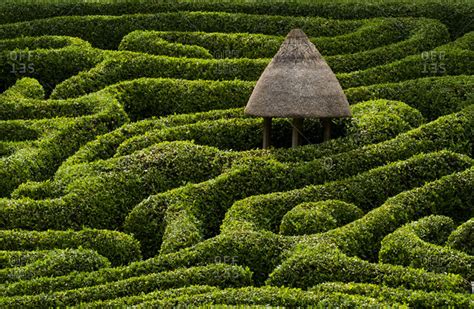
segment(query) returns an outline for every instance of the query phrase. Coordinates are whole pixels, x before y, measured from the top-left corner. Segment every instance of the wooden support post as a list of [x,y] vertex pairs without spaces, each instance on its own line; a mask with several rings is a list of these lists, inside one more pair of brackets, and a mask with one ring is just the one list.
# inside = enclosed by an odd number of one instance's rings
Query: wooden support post
[[301,135],[303,127],[303,118],[293,118],[293,122],[292,127],[293,125],[292,134],[292,147],[294,148],[300,145],[301,145]]
[[329,118],[322,118],[323,134],[323,141],[328,141],[330,138],[331,140],[331,122]]
[[264,117],[264,121],[263,140],[263,148],[266,149],[270,147],[271,143],[271,138],[272,122],[272,118],[270,117]]

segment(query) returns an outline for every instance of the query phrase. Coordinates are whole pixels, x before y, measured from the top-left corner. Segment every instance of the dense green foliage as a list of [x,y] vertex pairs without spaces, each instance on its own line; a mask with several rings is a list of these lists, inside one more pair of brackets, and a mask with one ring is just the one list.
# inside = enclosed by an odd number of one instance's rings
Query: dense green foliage
[[[223,306],[231,308],[246,306],[407,308],[474,307],[470,281],[474,280],[474,207],[474,49],[473,4],[467,1],[415,0],[214,1],[68,0],[3,0],[0,9],[0,307],[37,308],[62,307],[127,307],[150,308]],[[301,146],[291,149],[292,119],[273,118],[271,149],[261,149],[262,118],[245,115],[244,108],[260,75],[279,48],[289,30],[301,27],[337,76],[350,105],[352,118],[331,119],[332,139],[323,142],[323,125],[318,118],[304,119]]]

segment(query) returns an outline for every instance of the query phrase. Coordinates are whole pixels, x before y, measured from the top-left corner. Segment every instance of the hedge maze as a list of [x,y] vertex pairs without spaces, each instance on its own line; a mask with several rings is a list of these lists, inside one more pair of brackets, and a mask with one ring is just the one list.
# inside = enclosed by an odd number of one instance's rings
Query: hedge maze
[[[0,6],[0,306],[26,308],[75,306],[90,307],[120,306],[157,307],[222,305],[376,307],[474,307],[471,283],[474,279],[474,32],[472,3],[411,1],[407,2],[342,1],[238,2],[181,1],[176,3],[131,1],[105,2],[24,3],[10,0]],[[278,49],[289,29],[303,28],[337,75],[351,105],[353,119],[333,120],[334,139],[323,143],[322,128],[318,119],[305,119],[303,147],[290,148],[291,122],[286,119],[274,119],[273,148],[261,150],[262,120],[244,115],[243,109],[259,76]]]

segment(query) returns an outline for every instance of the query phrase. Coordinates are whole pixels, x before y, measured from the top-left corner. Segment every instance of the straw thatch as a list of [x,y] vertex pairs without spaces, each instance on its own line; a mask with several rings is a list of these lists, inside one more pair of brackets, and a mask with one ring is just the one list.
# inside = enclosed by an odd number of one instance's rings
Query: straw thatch
[[245,113],[252,115],[265,117],[320,118],[351,117],[351,113],[347,99],[336,77],[319,52],[301,29],[294,29],[287,36],[279,50],[260,77],[256,85],[245,109]]

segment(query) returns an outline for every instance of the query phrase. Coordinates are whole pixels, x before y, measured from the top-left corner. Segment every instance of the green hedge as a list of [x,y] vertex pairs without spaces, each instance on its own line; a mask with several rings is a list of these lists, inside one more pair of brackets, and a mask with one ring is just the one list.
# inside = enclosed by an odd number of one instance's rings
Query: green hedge
[[214,58],[207,49],[196,45],[185,44],[168,42],[168,41],[155,36],[151,33],[145,32],[132,32],[123,38],[118,48],[120,50],[125,50],[146,53],[157,55],[162,55],[176,57],[203,58]]
[[469,105],[474,101],[474,77],[469,75],[462,75],[458,76],[428,77],[404,81],[396,83],[379,84],[368,86],[363,86],[355,88],[349,88],[344,91],[350,103],[360,102],[377,98],[382,98],[390,100],[399,100],[417,109],[429,120],[434,120],[439,117],[451,113],[456,112]]
[[420,268],[439,273],[454,273],[459,274],[471,281],[474,280],[474,257],[462,252],[428,242],[424,234],[426,229],[440,228],[439,226],[445,224],[446,217],[440,216],[430,216],[408,224],[398,229],[384,238],[381,243],[381,248],[379,254],[379,260],[384,263]]
[[[106,100],[106,95],[91,94],[76,99],[58,100],[30,99],[21,98],[7,99],[0,106],[0,119],[22,119],[26,120],[47,119],[58,117],[64,118],[67,117],[79,117],[99,113],[111,99]],[[8,91],[15,88],[11,87]],[[29,78],[19,80],[22,81]]]
[[[133,155],[92,164],[67,168],[63,166],[57,174],[54,181],[63,187],[64,198],[60,198],[60,192],[53,183],[47,182],[43,184],[27,183],[14,192],[14,197],[28,196],[33,198],[44,197],[56,197],[58,198],[41,201],[24,200],[16,201],[3,201],[7,207],[2,211],[6,226],[26,228],[36,227],[40,229],[49,228],[59,229],[65,226],[77,228],[82,224],[97,228],[121,227],[121,220],[129,208],[150,194],[171,188],[180,183],[178,177],[168,178],[165,175],[170,168],[156,170],[151,168],[144,175],[141,167],[146,163],[137,160],[137,153]],[[125,142],[118,148],[117,155],[133,151],[163,140],[187,139],[192,138],[201,143],[236,149],[244,149],[260,146],[260,120],[253,119],[241,120],[237,119],[197,123],[189,126],[175,127],[157,132],[153,131]],[[421,116],[412,109],[398,102],[375,101],[354,106],[355,113],[366,115],[353,125],[354,134],[364,132],[356,137],[367,142],[386,138],[409,128],[408,124],[398,116],[389,116],[380,111],[388,110],[397,112],[411,124],[416,125],[420,123]],[[275,122],[275,141],[287,139],[290,134],[291,126],[285,121]],[[188,180],[200,181],[218,175],[220,170],[196,162],[196,166],[202,166],[208,173],[199,177],[195,170]],[[308,122],[304,133],[315,138],[319,135],[319,124]],[[376,130],[370,127],[380,122],[386,123],[387,133],[382,129]],[[179,145],[187,144],[172,144],[167,148],[162,144],[161,150],[171,148],[174,157]],[[173,158],[175,163],[184,162],[188,166],[190,158],[185,159]],[[206,148],[191,146],[201,156]],[[84,205],[81,212],[69,213],[78,205]],[[125,161],[129,166],[128,171],[122,171],[119,167]],[[94,219],[87,218],[90,213],[95,213]],[[60,215],[56,215],[54,209],[61,209]],[[99,171],[105,167],[107,168],[107,173]],[[162,176],[154,178],[155,172]],[[184,175],[186,168],[179,171]],[[193,162],[200,161],[194,157]],[[394,122],[388,121],[394,118]],[[149,187],[149,191],[143,190]],[[134,168],[129,167],[134,164]]]
[[299,16],[320,16],[335,19],[361,19],[377,17],[426,17],[440,20],[450,28],[451,34],[455,37],[474,29],[470,22],[473,18],[472,9],[473,5],[467,2],[421,1],[391,1],[387,2],[354,0],[350,1],[339,0],[335,1],[328,1],[324,0],[314,1],[275,2],[270,0],[262,1],[237,1],[216,3],[212,1],[195,1],[189,0],[170,3],[165,2],[153,3],[147,3],[138,1],[97,3],[93,2],[80,2],[47,4],[30,1],[30,4],[24,1],[20,4],[13,1],[6,1],[2,3],[0,20],[5,23],[44,18],[62,15],[66,12],[70,15],[96,15],[100,14],[115,15],[143,13],[152,13],[170,11],[216,11],[239,12],[255,14],[290,15]]
[[57,85],[51,95],[51,98],[67,98],[78,97],[88,93],[100,90],[105,87],[122,81],[144,77],[156,77],[173,78],[195,80],[201,79],[214,80],[232,80],[237,79],[249,81],[253,81],[257,80],[270,60],[266,59],[210,59],[176,58],[164,56],[156,56],[125,51],[119,52],[111,52],[110,56],[91,70],[82,72],[72,77]]
[[0,269],[24,266],[27,264],[43,259],[51,251],[47,250],[23,251],[0,250]]
[[153,116],[163,116],[177,113],[180,114],[202,112],[217,109],[227,109],[245,106],[252,91],[254,86],[254,82],[236,81],[216,81],[168,79],[161,79],[142,78],[129,81],[124,81],[106,88],[102,91],[113,96],[123,105],[126,112],[132,120],[138,120]]
[[207,112],[203,112],[188,114],[180,114],[157,118],[153,118],[123,125],[123,126],[109,133],[99,136],[82,147],[75,153],[68,158],[60,167],[58,171],[77,164],[109,159],[115,155],[117,147],[126,140],[137,135],[142,135],[149,131],[196,123],[200,121],[206,121],[222,119],[241,118],[244,116],[242,108],[237,109],[221,110],[214,110]]
[[364,213],[356,206],[342,201],[334,200],[324,200],[326,201],[301,203],[296,206],[284,215],[281,221],[279,232],[284,235],[297,235],[312,234],[326,231],[346,224],[363,216]]
[[[472,144],[465,141],[472,141],[472,118],[474,114],[474,105],[458,113],[443,117],[433,122],[399,135],[391,140],[313,161],[286,165],[270,160],[256,159],[231,170],[210,181],[188,186],[151,197],[134,208],[129,214],[125,223],[127,231],[133,233],[141,242],[146,255],[157,253],[163,229],[162,218],[166,209],[167,225],[180,227],[179,223],[172,224],[173,218],[186,218],[187,222],[192,222],[188,236],[183,231],[175,230],[165,231],[164,243],[174,250],[193,244],[199,239],[217,234],[219,225],[226,212],[235,201],[252,195],[288,190],[311,184],[316,184],[347,177],[387,163],[407,158],[421,152],[434,151],[445,148],[470,155],[472,151]],[[166,234],[177,236],[166,241]],[[195,234],[198,230],[204,231],[203,235]]]
[[134,277],[105,284],[79,289],[58,292],[46,293],[35,295],[7,297],[0,299],[1,306],[20,306],[24,308],[45,308],[53,306],[64,306],[77,305],[83,302],[112,299],[119,297],[130,296],[153,291],[157,289],[165,289],[176,288],[195,284],[210,285],[221,287],[240,287],[253,284],[252,283],[250,270],[237,266],[222,264],[212,264],[205,266],[177,269],[173,271],[146,275],[138,277]]
[[[418,20],[410,21],[418,24],[414,31],[411,31],[410,36],[405,40],[384,46],[378,47],[374,49],[362,51],[356,53],[330,56],[324,57],[333,71],[338,73],[355,71],[368,69],[372,67],[378,66],[390,63],[397,60],[405,58],[406,56],[415,54],[432,49],[449,41],[449,35],[448,31],[444,25],[438,21],[433,20],[420,19]],[[398,24],[399,32],[404,32],[400,29],[406,27],[404,23],[409,24],[409,22],[402,21]]]
[[259,285],[263,284],[268,275],[281,261],[280,255],[292,246],[281,236],[266,232],[260,233],[241,231],[237,231],[228,235],[220,235],[202,242],[192,248],[188,248],[179,252],[163,256],[158,256],[144,261],[134,262],[127,266],[112,268],[104,268],[94,272],[82,272],[54,278],[42,278],[11,284],[7,286],[0,286],[0,295],[8,296],[47,293],[69,289],[75,289],[102,284],[123,279],[171,270],[179,268],[217,263],[229,263],[233,265],[250,266],[253,273],[253,280]]
[[[417,110],[401,102],[384,100],[370,100],[372,101],[362,102],[351,106],[352,116],[351,120],[337,120],[333,122],[333,129],[342,130],[344,136],[324,142],[320,141],[316,144],[309,144],[294,148],[273,148],[269,150],[272,157],[281,162],[288,162],[311,161],[320,158],[333,156],[334,154],[350,151],[371,144],[382,142],[394,137],[399,134],[407,131],[412,128],[418,127],[424,123],[424,118]],[[255,154],[256,150],[248,154]]]
[[465,292],[470,290],[470,283],[458,275],[430,273],[424,270],[404,267],[395,265],[371,263],[356,257],[348,257],[334,246],[321,243],[297,250],[294,254],[286,260],[271,273],[266,283],[270,285],[306,288],[328,281],[356,282],[380,284],[392,287],[405,287],[411,289],[417,289],[429,291],[442,291]]
[[306,31],[309,36],[334,36],[354,31],[365,22],[354,20],[333,20],[317,17],[274,16],[236,13],[210,12],[161,12],[154,14],[144,14],[113,16],[66,16],[44,19],[37,19],[26,22],[0,25],[0,38],[9,38],[23,36],[62,35],[78,37],[89,42],[94,46],[103,49],[116,49],[124,36],[135,30],[162,30],[220,32],[245,32],[278,35],[286,35],[292,28],[299,27]]
[[474,197],[472,193],[472,187],[474,179],[474,169],[471,167],[465,171],[452,174],[412,190],[403,192],[389,199],[381,206],[371,211],[362,218],[340,228],[332,230],[321,236],[316,235],[309,242],[317,242],[321,237],[336,244],[345,253],[375,260],[380,247],[380,243],[384,237],[406,223],[430,214],[447,215],[451,216],[457,220],[465,220],[473,216],[473,210],[466,205],[472,205]]
[[[161,299],[146,301],[137,305],[137,308],[189,307],[203,307],[208,308],[212,307],[221,308],[242,308],[240,307],[258,308],[271,306],[284,307],[310,307],[312,306],[320,308],[333,307],[348,308],[363,307],[386,307],[390,304],[368,297],[335,293],[314,293],[292,288],[280,287],[260,287],[231,288],[193,295],[185,295]],[[390,306],[399,307],[404,307],[399,304],[391,302]]]
[[[259,119],[251,119],[224,119],[198,122],[194,124],[173,127],[168,129],[162,129],[149,131],[142,135],[131,138],[123,142],[116,150],[116,156],[122,156],[131,154],[139,150],[164,141],[191,140],[198,144],[216,147],[220,149],[228,149],[238,151],[253,149],[261,147],[262,131],[262,121]],[[275,134],[281,138],[281,131],[286,131],[290,137],[291,126],[288,122],[280,121],[279,126],[275,125]],[[314,131],[310,133],[314,133],[319,133]]]
[[55,199],[35,200],[25,198],[17,200],[1,200],[0,219],[4,228],[23,228],[40,230],[72,228],[79,229],[84,226],[95,228],[117,229],[121,227],[126,216],[131,208],[149,195],[168,190],[181,185],[185,182],[200,182],[214,177],[220,173],[223,166],[227,159],[215,148],[195,145],[189,142],[174,142],[172,143],[162,143],[129,156],[119,157],[103,162],[99,161],[91,164],[73,166],[68,169],[63,169],[55,175],[55,180],[64,187],[64,196]]
[[39,277],[53,277],[65,275],[74,271],[93,271],[101,268],[110,266],[109,260],[96,252],[96,251],[88,249],[67,249],[63,250],[53,250],[49,252],[40,260],[35,261],[24,266],[8,268],[4,268],[0,270],[0,281],[6,284],[22,280],[28,280]]
[[[153,47],[154,41],[158,41],[164,40],[170,43],[183,44],[186,46],[198,46],[204,49],[210,57],[201,57],[204,58],[215,58],[219,59],[226,58],[271,58],[275,55],[284,39],[282,36],[278,36],[248,33],[197,32],[163,31],[149,31],[137,30],[125,36],[119,46],[119,49],[137,51],[154,54]],[[125,48],[132,42],[140,46],[140,49],[135,49]]]
[[11,230],[0,230],[0,250],[22,250],[26,256],[35,253],[27,250],[43,250],[75,248],[81,247],[87,249],[92,249],[96,251],[101,255],[109,259],[112,265],[123,265],[140,259],[141,255],[139,242],[129,235],[115,231],[103,230],[97,230],[85,228],[79,231],[74,231],[70,230],[64,231],[58,231],[50,230],[41,232],[37,231]]
[[[243,228],[253,230],[267,230],[277,233],[283,222],[281,222],[294,208],[309,202],[319,202],[325,204],[327,200],[338,199],[356,205],[365,212],[375,209],[389,197],[418,186],[428,181],[432,181],[449,174],[471,167],[474,161],[468,157],[445,151],[417,155],[406,160],[384,165],[349,178],[320,185],[312,185],[303,188],[285,192],[278,192],[265,195],[253,196],[237,202],[227,211],[226,216],[221,226],[221,231],[231,233],[236,229]],[[345,224],[351,221],[344,220]]]
[[50,35],[52,36],[38,36],[30,37],[26,36],[9,39],[0,40],[0,46],[2,50],[8,50],[13,51],[18,49],[22,50],[49,49],[58,49],[73,45],[74,46],[79,46],[83,48],[89,48],[92,46],[88,42],[80,39],[76,37],[60,36]]
[[[36,99],[40,99],[38,100],[44,99],[45,93],[43,88],[40,83],[36,80],[32,78],[23,78],[18,80],[17,80],[15,84],[0,94],[0,101],[2,106],[6,104],[14,99],[19,100],[23,98]],[[3,116],[0,119],[12,119]]]
[[446,245],[450,247],[464,252],[474,257],[474,220],[472,217],[471,219],[460,225],[456,230],[452,232],[447,241]]
[[198,285],[192,285],[192,286],[174,289],[163,290],[165,291],[160,290],[145,294],[133,296],[127,296],[108,300],[85,303],[80,305],[89,308],[96,308],[113,307],[128,306],[137,305],[147,301],[151,301],[161,299],[166,299],[176,297],[183,295],[193,295],[206,293],[220,290],[219,288],[214,286]]
[[103,51],[82,46],[71,45],[58,49],[37,49],[33,50],[25,49],[16,49],[12,51],[4,50],[0,51],[0,79],[2,83],[0,90],[4,90],[15,83],[17,79],[25,77],[31,77],[37,79],[43,86],[48,95],[57,84],[79,73],[80,71],[92,68],[103,60]]
[[[126,155],[159,142],[184,139],[193,140],[197,143],[217,147],[221,149],[246,150],[260,147],[263,124],[261,118],[251,118],[249,119],[223,119],[199,122],[187,125],[177,126],[167,129],[150,130],[143,135],[135,136],[123,142],[116,150],[116,155]],[[385,140],[422,124],[424,119],[419,112],[401,102],[381,100],[374,100],[365,102],[352,106],[353,119],[346,121],[340,121],[333,124],[333,138],[338,138],[345,133],[338,143],[344,149],[350,150],[352,145],[364,145]],[[272,143],[274,147],[290,147],[291,125],[288,120],[274,119],[272,125]],[[318,119],[306,119],[302,133],[305,138],[304,143],[317,144],[322,142],[322,129]],[[255,151],[255,154],[263,152]]]
[[9,156],[0,158],[0,177],[4,180],[0,189],[0,197],[8,196],[18,185],[28,180],[38,181],[47,179],[52,176],[62,161],[76,151],[80,146],[93,139],[98,135],[108,132],[119,126],[128,120],[128,118],[115,99],[102,95],[92,95],[87,100],[95,101],[96,105],[100,105],[100,111],[95,114],[81,117],[72,118],[59,118],[48,120],[49,119],[33,122],[26,122],[44,135],[33,144],[28,144],[18,149]]
[[[128,155],[157,143],[165,141],[186,140],[191,140],[198,144],[210,146],[225,150],[243,151],[260,148],[262,143],[262,120],[257,118],[220,119],[209,121],[202,121],[192,124],[172,127],[168,129],[151,130],[142,135],[135,136],[123,142],[116,150],[116,156]],[[286,119],[275,119],[272,124],[272,141],[273,147],[289,147],[292,127],[291,122]],[[306,137],[305,143],[316,143],[322,141],[322,129],[319,120],[308,119],[305,123],[302,135]],[[360,139],[365,139],[376,140],[372,130],[363,131],[363,126],[368,122],[363,120],[361,127],[351,126],[353,136],[362,131]],[[408,126],[401,117],[395,116],[393,121],[388,123],[393,126],[389,129],[393,132],[401,132],[408,130]],[[333,125],[334,132],[333,138],[339,137],[340,133],[336,131],[343,125]],[[371,113],[371,120],[379,120],[382,113],[379,114]],[[391,133],[381,130],[378,137],[385,137]],[[246,154],[234,153],[235,157],[246,156]],[[262,153],[257,150],[256,153]]]
[[393,288],[381,285],[362,283],[351,283],[330,282],[326,283],[322,283],[309,290],[318,293],[341,293],[353,295],[360,295],[370,297],[389,303],[395,302],[404,303],[411,307],[416,308],[462,307],[463,308],[469,308],[472,304],[474,300],[474,296],[464,293],[442,292],[427,292],[420,290],[411,290],[401,287]]
[[[227,80],[237,79],[251,81],[257,80],[270,60],[266,59],[248,59],[244,58],[228,59],[202,59],[174,58],[163,56],[157,56],[123,51],[121,52],[110,52],[106,60],[102,62],[92,69],[74,76],[57,85],[52,94],[52,98],[65,98],[76,97],[99,90],[105,87],[119,82],[125,79],[134,79],[142,77],[159,77],[192,79]],[[448,47],[410,56],[394,62],[354,72],[337,74],[343,88],[357,87],[367,85],[392,82],[396,82],[423,77],[436,76],[470,74],[474,71],[474,66],[464,64],[474,62],[469,60],[474,57],[472,51]]]
[[459,75],[465,74],[470,75],[474,74],[474,51],[451,48],[447,49],[437,49],[433,51],[433,56],[428,52],[410,56],[388,64],[378,66],[364,70],[347,73],[341,73],[337,75],[342,87],[345,88],[384,83],[397,82],[413,79],[432,76]]
[[[347,72],[393,61],[423,50],[428,50],[447,42],[449,35],[444,25],[435,20],[417,19],[387,19],[365,20],[363,25],[354,32],[334,37],[319,37],[310,39],[326,58],[333,70],[339,72]],[[144,52],[155,54],[167,54],[161,50],[165,47],[161,40],[171,43],[184,44],[192,48],[196,45],[208,50],[207,55],[202,53],[204,58],[208,58],[209,52],[216,58],[272,58],[278,50],[283,40],[283,36],[271,36],[259,34],[229,33],[185,32],[171,31],[147,31],[137,30],[124,37],[119,48],[120,49]],[[160,50],[153,46],[157,44],[163,46]],[[173,54],[170,56],[179,56],[181,53]],[[339,43],[344,40],[344,44]]]
[[40,136],[40,132],[29,126],[23,121],[13,120],[6,121],[0,121],[0,132],[2,132],[1,141],[10,141],[14,142],[19,141],[35,140]]

